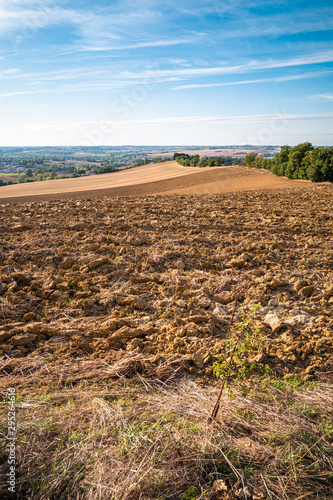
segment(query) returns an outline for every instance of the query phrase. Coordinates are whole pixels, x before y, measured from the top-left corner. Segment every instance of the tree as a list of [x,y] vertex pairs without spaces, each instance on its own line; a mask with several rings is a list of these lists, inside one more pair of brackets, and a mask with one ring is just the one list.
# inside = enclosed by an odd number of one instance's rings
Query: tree
[[312,143],[306,142],[293,147],[290,151],[289,156],[287,167],[285,171],[285,175],[290,179],[304,178],[305,172],[302,166],[302,162],[304,157],[307,152],[313,149]]
[[287,145],[283,146],[282,146],[281,150],[275,157],[276,162],[279,164],[286,162],[288,162],[289,158],[290,150],[291,152],[291,147]]
[[204,157],[200,157],[199,164],[198,162],[198,167],[201,167],[202,168],[207,166],[207,161]]
[[190,161],[190,165],[194,167],[197,167],[199,162],[200,158],[198,154],[197,154],[193,156]]
[[306,178],[307,178],[314,182],[333,181],[333,148],[319,147],[307,152],[303,160],[303,167],[306,173]]
[[244,161],[245,165],[249,166],[250,167],[254,167],[257,165],[258,161],[258,153],[254,152],[252,152],[245,156]]
[[[304,142],[293,147],[287,146],[283,146],[278,154],[272,159],[267,159],[259,161],[256,166],[270,170],[273,173],[280,176],[286,175],[289,179],[309,179],[314,182],[321,182],[326,181],[333,182],[333,147],[328,148],[322,147],[318,147],[314,148],[309,142]],[[253,158],[253,152],[248,157]]]

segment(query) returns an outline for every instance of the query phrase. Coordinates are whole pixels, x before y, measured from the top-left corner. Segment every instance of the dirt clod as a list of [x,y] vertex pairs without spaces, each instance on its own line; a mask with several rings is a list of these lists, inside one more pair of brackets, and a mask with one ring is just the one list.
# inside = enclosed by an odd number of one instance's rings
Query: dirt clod
[[320,216],[332,206],[332,187],[322,186],[293,190],[239,193],[228,195],[182,195],[85,199],[78,205],[75,199],[5,205],[0,206],[2,219],[24,225],[25,229],[13,231],[10,224],[3,228],[0,294],[0,356],[23,357],[45,354],[59,360],[88,356],[114,360],[120,350],[140,352],[152,358],[162,356],[166,359],[183,359],[185,368],[204,374],[210,372],[212,363],[217,359],[221,343],[228,336],[236,296],[238,301],[234,322],[244,322],[255,304],[260,305],[252,326],[262,331],[264,342],[260,352],[253,352],[249,360],[260,359],[282,375],[293,373],[311,377],[332,370],[333,329],[332,314],[332,270],[331,221]]

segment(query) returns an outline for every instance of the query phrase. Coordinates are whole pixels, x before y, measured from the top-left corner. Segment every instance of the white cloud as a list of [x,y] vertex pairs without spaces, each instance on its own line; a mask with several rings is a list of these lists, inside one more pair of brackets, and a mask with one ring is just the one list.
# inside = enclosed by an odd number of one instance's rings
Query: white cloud
[[92,52],[130,50],[154,47],[164,47],[195,43],[202,39],[203,34],[192,32],[185,33],[181,36],[171,36],[156,28],[163,17],[159,11],[146,9],[127,11],[124,5],[120,4],[120,8],[109,6],[102,9],[92,5],[89,9],[77,9],[63,8],[56,0],[52,2],[34,1],[4,2],[0,1],[0,38],[5,38],[12,46],[14,50],[21,46],[25,41],[34,36],[41,29],[52,26],[67,27],[71,26],[72,35],[76,36],[75,40],[63,55]]
[[9,76],[9,77],[15,74],[15,75],[20,72],[20,70],[15,68],[11,68],[6,70],[0,71],[0,79],[4,78],[5,77]]
[[299,80],[311,78],[316,78],[332,74],[333,71],[327,71],[310,72],[293,75],[288,75],[280,77],[263,78],[259,79],[246,80],[230,82],[219,83],[199,84],[178,85],[171,90],[178,90],[198,88],[217,87],[250,84],[257,83],[274,82],[276,83],[288,81]]
[[307,55],[284,60],[274,60],[274,59],[263,61],[253,60],[247,63],[231,66],[223,66],[203,68],[199,68],[197,67],[185,69],[151,70],[137,73],[125,71],[119,75],[122,77],[137,79],[148,77],[181,76],[185,77],[196,76],[209,76],[225,74],[247,73],[259,70],[272,69],[287,67],[294,67],[298,66],[325,63],[333,61],[333,51],[326,51],[326,52]]
[[85,45],[78,47],[74,50],[63,53],[63,55],[75,54],[75,53],[98,52],[116,51],[127,50],[131,50],[139,48],[160,47],[165,47],[191,43],[199,41],[197,37],[178,38],[174,38],[168,39],[156,39],[139,42],[134,40],[130,43],[118,43],[118,45],[114,44],[94,45]]
[[2,94],[0,94],[0,98],[12,97],[15,96],[29,94],[38,94],[43,92],[45,91],[41,91],[37,90],[35,91],[23,91],[9,92]]
[[311,98],[311,99],[327,101],[333,101],[333,94],[315,94],[309,97]]
[[243,29],[235,29],[231,31],[227,31],[224,35],[228,38],[264,37],[277,37],[285,35],[293,35],[303,33],[317,32],[331,30],[333,26],[332,16],[333,12],[332,8],[317,9],[313,8],[306,10],[297,12],[297,23],[290,13],[266,17],[253,16],[247,13],[245,18],[238,18],[238,22],[243,25]]
[[112,121],[104,120],[100,122],[96,121],[76,122],[64,124],[38,125],[23,125],[11,128],[5,128],[0,130],[2,132],[21,130],[62,130],[81,129],[84,127],[124,127],[166,124],[185,124],[190,125],[212,123],[267,123],[273,120],[298,121],[329,120],[333,120],[333,112],[328,113],[306,114],[278,114],[239,116],[197,116],[175,117],[169,117],[150,119],[126,120]]

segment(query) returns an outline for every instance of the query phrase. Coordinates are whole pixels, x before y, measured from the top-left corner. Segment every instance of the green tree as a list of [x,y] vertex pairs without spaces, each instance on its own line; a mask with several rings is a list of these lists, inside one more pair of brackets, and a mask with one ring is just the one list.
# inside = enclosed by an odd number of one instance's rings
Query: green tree
[[200,158],[198,154],[197,154],[193,156],[192,157],[190,161],[190,165],[194,167],[197,167],[199,162]]
[[287,166],[285,171],[285,175],[290,179],[305,179],[305,171],[302,167],[302,162],[305,155],[308,151],[313,150],[313,146],[308,142],[298,144],[298,145],[292,148],[290,152]]
[[245,165],[249,166],[250,167],[256,167],[259,160],[258,153],[254,152],[252,152],[245,156],[244,161]]
[[333,148],[316,147],[312,150],[307,152],[303,160],[303,166],[306,172],[307,178],[314,182],[319,182],[328,181],[333,182]]
[[197,166],[202,168],[207,166],[207,162],[206,158],[202,157],[201,156],[198,164],[199,165]]

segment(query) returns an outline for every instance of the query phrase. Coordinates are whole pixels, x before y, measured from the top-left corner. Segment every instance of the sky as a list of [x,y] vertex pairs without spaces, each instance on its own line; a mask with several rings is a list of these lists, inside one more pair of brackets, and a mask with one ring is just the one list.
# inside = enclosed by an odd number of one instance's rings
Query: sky
[[115,145],[272,145],[295,144],[308,141],[316,145],[333,145],[333,5],[331,1],[239,0],[120,0],[0,0],[0,146]]

